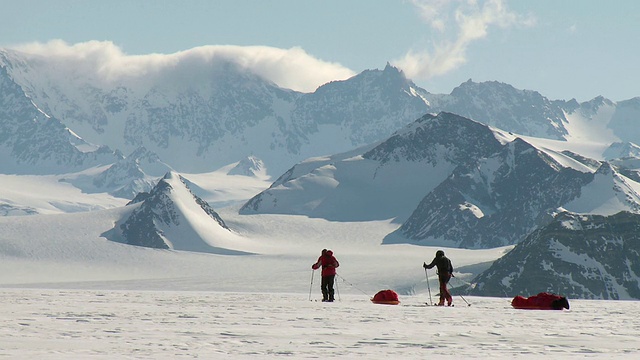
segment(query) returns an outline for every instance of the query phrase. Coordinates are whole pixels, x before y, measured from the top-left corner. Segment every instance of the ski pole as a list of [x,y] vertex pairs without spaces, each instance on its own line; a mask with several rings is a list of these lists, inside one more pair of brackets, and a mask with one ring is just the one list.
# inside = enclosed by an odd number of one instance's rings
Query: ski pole
[[[468,306],[472,306],[471,305],[462,295],[463,294],[458,294],[462,299]],[[459,283],[460,284],[467,285],[465,284],[460,280],[458,280],[458,278],[454,276],[451,277],[454,277]]]
[[344,282],[368,296],[370,295],[368,294],[357,287],[348,281],[338,274],[336,274],[337,277],[343,280],[343,282]]
[[430,288],[429,280],[428,275],[427,268],[424,268],[425,272],[425,273],[427,284],[429,296],[429,305],[433,305],[431,293]]
[[334,281],[336,292],[338,296],[338,301],[341,301],[340,293],[338,283],[338,281],[335,281],[334,279]]
[[460,293],[459,295],[465,303],[469,306],[470,306],[472,305],[468,302],[467,301]]
[[313,278],[315,270],[313,268],[312,270],[311,281],[309,293],[309,301],[311,301],[311,295],[313,283]]

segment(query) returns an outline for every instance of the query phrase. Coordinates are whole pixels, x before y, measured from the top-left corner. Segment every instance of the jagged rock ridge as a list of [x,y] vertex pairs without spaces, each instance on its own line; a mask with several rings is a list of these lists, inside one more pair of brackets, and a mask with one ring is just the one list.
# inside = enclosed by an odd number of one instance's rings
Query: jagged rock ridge
[[475,286],[470,294],[488,296],[500,296],[529,295],[544,291],[558,293],[571,298],[602,299],[640,299],[640,291],[640,215],[628,212],[621,212],[611,216],[591,215],[582,215],[565,212],[557,215],[551,223],[536,230],[507,254],[498,260],[487,270],[474,279]]

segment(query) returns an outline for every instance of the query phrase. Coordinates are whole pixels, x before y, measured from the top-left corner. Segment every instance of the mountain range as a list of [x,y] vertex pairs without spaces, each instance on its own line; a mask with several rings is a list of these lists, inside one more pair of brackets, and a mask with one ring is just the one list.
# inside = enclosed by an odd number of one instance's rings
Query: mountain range
[[310,159],[294,166],[264,191],[247,202],[240,210],[241,214],[261,213],[303,215],[337,221],[368,221],[392,218],[402,226],[385,238],[384,243],[419,243],[452,247],[485,248],[516,244],[534,229],[551,221],[553,212],[562,207],[578,212],[607,214],[623,210],[636,212],[640,210],[639,183],[623,175],[608,163],[585,159],[531,144],[521,138],[458,115],[443,112],[437,115],[426,115],[376,145],[329,157]]
[[[495,82],[474,83],[470,80],[460,85],[447,95],[431,93],[417,86],[398,69],[388,64],[383,70],[367,70],[347,80],[327,83],[312,93],[303,93],[281,88],[227,61],[194,68],[192,64],[178,64],[163,74],[132,74],[114,79],[103,79],[97,74],[85,74],[38,57],[9,50],[0,50],[0,82],[3,86],[1,124],[5,135],[0,141],[8,162],[0,167],[1,172],[64,173],[115,160],[117,153],[130,154],[142,147],[157,155],[160,161],[181,172],[208,172],[253,155],[261,157],[272,177],[286,171],[291,165],[313,156],[334,154],[382,140],[397,130],[427,113],[451,112],[515,134],[559,140],[582,140],[601,144],[622,143],[640,143],[640,131],[633,123],[640,113],[640,97],[616,103],[601,97],[580,104],[573,100],[550,100],[535,91],[514,89],[511,85]],[[48,134],[46,148],[39,136],[40,131]],[[50,129],[55,123],[59,133],[54,137]],[[599,153],[583,154],[592,157],[601,156],[602,148]],[[102,153],[110,159],[95,159]]]
[[[111,228],[99,236],[129,245],[220,254],[246,254],[254,252],[236,245],[247,241],[232,226],[202,198],[190,177],[227,167],[226,175],[234,179],[278,177],[270,186],[232,204],[245,219],[266,214],[305,217],[345,223],[390,221],[396,227],[379,240],[385,246],[404,244],[469,249],[514,248],[476,279],[475,294],[492,295],[515,291],[554,290],[546,284],[553,283],[576,297],[640,298],[634,271],[609,270],[607,291],[586,285],[587,278],[565,283],[555,281],[568,273],[547,270],[536,287],[517,284],[512,269],[519,268],[518,281],[529,281],[545,262],[525,263],[531,248],[556,258],[555,267],[584,271],[570,266],[576,254],[552,252],[549,242],[551,232],[571,247],[582,241],[562,219],[615,225],[621,217],[633,227],[640,209],[640,131],[636,124],[640,115],[640,98],[617,102],[600,97],[587,102],[551,100],[534,91],[517,89],[501,82],[465,82],[448,94],[432,94],[416,85],[389,63],[383,70],[367,70],[347,80],[327,83],[310,94],[281,88],[232,63],[216,63],[204,68],[190,69],[187,64],[179,64],[171,71],[151,76],[133,75],[107,80],[97,74],[81,74],[34,56],[0,49],[0,175],[53,177],[86,193],[133,200]],[[0,197],[0,207],[6,215],[43,213],[7,194]],[[588,260],[603,269],[611,259],[589,254]],[[638,263],[638,257],[632,254],[627,262]],[[605,227],[582,223],[581,228]]]

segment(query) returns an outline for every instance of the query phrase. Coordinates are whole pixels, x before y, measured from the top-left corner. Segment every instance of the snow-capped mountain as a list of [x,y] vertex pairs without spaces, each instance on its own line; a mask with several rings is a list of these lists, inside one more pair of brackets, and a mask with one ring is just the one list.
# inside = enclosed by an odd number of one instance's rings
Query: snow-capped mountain
[[111,165],[91,171],[83,172],[76,174],[70,174],[62,178],[61,181],[69,182],[82,191],[88,193],[107,193],[113,196],[126,199],[131,199],[141,192],[149,192],[156,184],[159,178],[173,169],[169,166],[161,161],[157,155],[142,147],[137,149],[129,155],[125,157],[118,153],[119,159]]
[[637,144],[640,144],[640,126],[638,126],[640,115],[640,97],[636,97],[628,100],[618,102],[609,124],[609,127],[620,140],[624,142],[629,142]]
[[32,173],[39,174],[72,172],[103,164],[108,164],[117,160],[116,154],[106,146],[95,146],[88,143],[78,136],[57,119],[44,113],[25,93],[20,86],[13,81],[5,67],[0,66],[0,156],[2,160],[0,167],[1,173]]
[[126,154],[142,146],[157,154],[163,161],[179,171],[196,172],[211,171],[254,154],[263,159],[267,167],[276,173],[284,171],[294,163],[310,156],[348,150],[386,136],[426,112],[427,106],[417,92],[417,87],[395,68],[388,66],[382,71],[367,71],[347,81],[327,84],[310,95],[281,88],[229,62],[196,64],[178,64],[166,73],[133,75],[105,81],[97,74],[71,73],[63,77],[64,67],[49,63],[43,59],[3,49],[0,53],[0,63],[44,113],[64,119],[66,125],[88,141],[109,146]]
[[562,101],[552,101],[535,91],[515,89],[513,86],[495,81],[478,83],[469,80],[456,88],[448,95],[432,95],[429,99],[433,111],[447,111],[508,131],[520,134],[552,139],[563,139],[569,134],[564,125],[567,121],[565,115],[566,103]]
[[383,142],[325,158],[313,158],[296,165],[284,174],[268,189],[257,195],[243,206],[240,212],[244,214],[261,213],[295,214],[341,221],[364,221],[396,218],[396,221],[403,221],[415,208],[422,197],[446,178],[455,167],[457,162],[465,162],[467,154],[489,154],[484,141],[489,133],[474,132],[473,135],[465,136],[465,131],[473,132],[473,127],[487,128],[479,123],[468,121],[469,127],[456,127],[456,115],[443,113],[438,116],[426,115]]
[[[307,94],[281,88],[235,64],[227,62],[179,62],[161,72],[141,71],[109,76],[87,67],[71,68],[42,57],[0,49],[0,63],[4,76],[43,113],[56,119],[75,134],[72,144],[79,142],[106,146],[127,155],[142,146],[157,154],[162,161],[178,171],[195,173],[208,172],[254,155],[263,160],[271,175],[282,173],[292,165],[310,157],[338,153],[379,141],[426,113],[451,112],[518,134],[556,139],[576,139],[610,143],[618,141],[640,143],[640,135],[634,125],[640,115],[636,99],[615,103],[603,98],[580,104],[574,101],[552,101],[534,91],[520,90],[499,82],[465,82],[447,95],[433,94],[418,87],[399,70],[387,64],[383,70],[367,70],[347,80],[330,82]],[[29,130],[20,142],[42,151],[34,132]],[[0,94],[2,103],[14,109],[16,98],[11,92],[3,90]],[[14,117],[0,116],[1,126],[7,126]],[[52,159],[59,150],[51,146],[46,151]],[[8,152],[8,158],[13,159],[20,154]]]
[[162,249],[168,249],[225,254],[241,254],[224,246],[229,240],[229,234],[230,230],[220,216],[210,207],[208,203],[195,195],[190,191],[184,178],[175,172],[168,172],[149,193],[140,193],[128,206],[134,207],[130,214],[116,223],[115,228],[103,235],[109,239],[127,244]]
[[566,206],[569,210],[607,215],[624,210],[640,213],[639,184],[618,172],[606,162],[601,167],[599,162],[570,153],[538,148],[522,139],[480,123],[449,113],[426,115],[382,142],[350,152],[323,158],[313,158],[296,165],[284,174],[269,188],[248,201],[240,210],[241,214],[269,213],[303,215],[337,221],[362,221],[393,219],[403,225],[385,238],[384,243],[412,242],[453,247],[486,248],[518,243],[533,230],[548,223],[558,208]]
[[[637,125],[640,118],[640,97],[617,102],[599,96],[587,102],[579,103],[573,99],[569,100],[551,100],[535,91],[517,89],[510,85],[494,81],[475,83],[470,80],[455,88],[450,94],[425,94],[432,112],[448,111],[510,132],[534,137],[575,142],[587,142],[609,144],[616,142],[633,143],[640,141],[640,129]],[[599,159],[605,158],[601,153],[597,155]]]
[[604,158],[608,160],[620,159],[629,158],[640,158],[640,146],[633,143],[627,142],[613,142],[603,153]]
[[[319,87],[315,92],[301,96],[295,104],[292,114],[292,122],[299,125],[303,134],[311,138],[324,131],[333,131],[334,141],[339,140],[337,144],[347,142],[351,148],[368,144],[385,138],[398,129],[428,112],[430,108],[426,98],[428,92],[418,87],[397,68],[387,64],[383,70],[367,70],[347,80],[331,82]],[[339,152],[341,148],[335,148],[330,151],[319,152],[314,155],[321,155]]]
[[613,299],[640,299],[640,264],[638,260],[640,256],[640,215],[628,212],[620,212],[611,216],[591,215],[582,215],[564,212],[555,216],[552,222],[534,232],[474,280],[476,284],[471,293],[476,295],[501,296],[508,294],[536,294],[543,291],[559,293],[570,298]]
[[162,162],[156,154],[149,151],[143,147],[137,149],[128,156],[120,160],[94,178],[92,182],[97,189],[101,189],[115,196],[130,199],[134,198],[139,192],[149,192],[157,182],[158,178],[169,171],[173,170],[170,166]]
[[238,175],[260,177],[267,177],[266,169],[263,161],[255,156],[248,156],[237,163],[233,168],[228,171],[228,175]]
[[[468,166],[458,166],[450,176],[431,192],[426,195],[408,220],[397,230],[395,235],[414,240],[466,248],[485,248],[517,243],[532,230],[548,221],[549,213],[579,195],[582,187],[591,181],[593,176],[586,167],[577,166],[579,170],[569,167],[565,167],[548,155],[523,140],[516,138],[491,155],[479,159]],[[388,241],[393,242],[395,237],[390,236]]]

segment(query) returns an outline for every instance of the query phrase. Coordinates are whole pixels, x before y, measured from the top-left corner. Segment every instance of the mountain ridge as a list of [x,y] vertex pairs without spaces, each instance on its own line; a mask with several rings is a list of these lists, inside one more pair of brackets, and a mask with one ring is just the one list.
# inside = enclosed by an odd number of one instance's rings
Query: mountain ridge
[[640,264],[637,260],[640,256],[638,236],[640,227],[640,215],[627,212],[620,212],[610,216],[592,215],[581,215],[567,212],[563,212],[556,215],[552,222],[529,235],[525,240],[504,256],[496,261],[491,267],[474,279],[475,286],[470,290],[470,294],[489,296],[504,296],[504,294],[535,294],[545,291],[559,293],[570,298],[605,299],[640,299]]
[[[97,74],[66,74],[63,69],[41,58],[0,48],[0,64],[27,96],[47,115],[57,118],[83,141],[95,147],[104,146],[127,155],[142,146],[157,154],[164,163],[181,172],[205,172],[214,170],[253,155],[260,157],[272,176],[307,158],[347,151],[385,138],[398,129],[427,113],[452,112],[513,133],[560,140],[570,138],[578,131],[570,124],[598,121],[610,134],[606,141],[640,143],[640,133],[629,129],[640,110],[633,99],[616,103],[601,97],[582,104],[572,101],[549,100],[535,91],[514,89],[511,85],[495,82],[474,83],[470,80],[457,87],[449,94],[432,94],[417,86],[398,69],[388,64],[381,70],[366,70],[346,80],[333,81],[318,87],[314,93],[302,93],[282,88],[230,62],[192,67],[179,63],[173,71],[146,78],[136,75],[115,78],[110,82],[97,79]],[[597,141],[599,134],[583,133],[579,135]],[[67,146],[60,138],[52,149]],[[0,123],[5,123],[11,116],[0,117]],[[36,142],[33,138],[26,137],[25,142]]]

